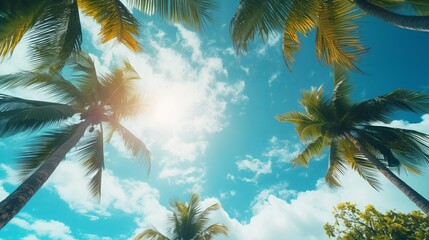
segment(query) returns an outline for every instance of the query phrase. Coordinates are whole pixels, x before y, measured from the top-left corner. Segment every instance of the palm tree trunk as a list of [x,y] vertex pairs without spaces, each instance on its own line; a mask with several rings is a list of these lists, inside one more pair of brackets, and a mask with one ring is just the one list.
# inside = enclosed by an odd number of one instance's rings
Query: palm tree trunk
[[427,215],[429,216],[429,201],[413,189],[393,173],[371,153],[367,150],[368,149],[364,146],[355,138],[349,133],[344,133],[348,140],[350,140],[363,155],[388,179],[413,202]]
[[53,152],[45,162],[21,184],[18,188],[2,201],[0,203],[0,229],[2,229],[26,204],[48,179],[66,155],[77,143],[83,135],[90,123],[90,121],[85,121],[80,124],[77,130],[66,142]]
[[363,11],[378,18],[398,27],[411,30],[418,31],[429,32],[429,16],[409,16],[396,13],[392,12],[381,7],[371,3],[366,0],[354,0],[355,4],[359,6]]

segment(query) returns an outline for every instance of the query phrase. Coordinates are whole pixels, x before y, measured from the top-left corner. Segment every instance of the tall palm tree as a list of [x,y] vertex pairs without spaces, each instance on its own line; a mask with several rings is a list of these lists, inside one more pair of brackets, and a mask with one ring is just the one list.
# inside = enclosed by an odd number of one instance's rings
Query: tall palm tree
[[169,237],[163,234],[154,228],[148,229],[138,235],[133,239],[138,240],[208,240],[213,239],[214,236],[220,234],[227,235],[228,229],[224,224],[213,224],[207,227],[206,226],[209,220],[209,214],[214,211],[220,208],[220,204],[216,203],[212,205],[204,210],[201,209],[199,196],[196,194],[190,194],[190,201],[188,204],[178,201],[174,201],[173,205],[174,209],[172,214],[169,220],[172,226]]
[[[67,58],[75,51],[79,50],[82,42],[82,36],[79,10],[91,17],[101,26],[100,39],[103,43],[115,39],[133,51],[137,52],[143,49],[138,41],[139,33],[139,23],[126,6],[119,0],[1,0],[0,5],[0,58],[4,58],[11,54],[27,32],[29,44],[32,48],[31,61],[44,67],[47,57],[51,58],[48,66],[51,71],[59,71],[64,65]],[[179,22],[199,30],[208,22],[212,21],[211,13],[217,6],[216,1],[208,0],[127,0],[129,5],[138,9],[147,14],[157,14],[171,22]]]
[[258,35],[265,42],[270,35],[279,33],[283,35],[282,45],[284,57],[287,66],[291,71],[291,65],[294,61],[294,55],[300,48],[299,34],[307,36],[311,30],[316,29],[316,55],[329,65],[341,63],[350,69],[358,70],[356,63],[358,57],[365,53],[366,49],[362,44],[358,35],[359,31],[356,21],[363,15],[359,12],[357,6],[365,12],[376,16],[396,25],[415,30],[429,31],[429,16],[403,16],[390,10],[409,4],[416,9],[417,13],[425,14],[429,13],[429,2],[420,0],[379,0],[375,1],[359,0],[241,0],[239,5],[231,21],[230,26],[231,35],[234,46],[238,53],[247,51],[249,43]]
[[296,130],[301,140],[306,143],[305,149],[292,160],[293,164],[307,166],[312,157],[322,154],[324,148],[329,148],[328,169],[324,180],[331,186],[340,186],[339,175],[344,173],[348,165],[375,188],[380,189],[376,176],[378,170],[397,187],[425,213],[429,215],[429,201],[419,194],[393,173],[391,169],[399,170],[404,169],[413,173],[420,173],[420,167],[429,165],[429,135],[416,131],[372,124],[377,121],[389,122],[389,114],[396,110],[427,113],[429,109],[429,95],[409,90],[399,89],[388,94],[372,99],[356,103],[351,102],[350,93],[352,88],[348,80],[344,69],[336,67],[334,73],[334,90],[332,99],[325,98],[322,87],[303,92],[300,102],[305,107],[305,112],[291,112],[276,116],[276,119],[282,122],[293,122],[296,126]]
[[4,94],[0,94],[0,137],[5,137],[20,133],[32,133],[42,129],[47,130],[38,135],[21,153],[20,162],[22,176],[27,179],[12,193],[0,203],[0,229],[12,218],[17,214],[46,181],[72,148],[78,146],[74,151],[81,159],[87,170],[87,174],[91,179],[89,185],[90,191],[94,196],[99,197],[101,190],[102,171],[104,167],[104,141],[108,142],[113,133],[117,133],[122,139],[127,150],[135,157],[150,160],[150,154],[144,143],[120,123],[121,119],[132,117],[141,110],[141,101],[134,87],[139,76],[127,61],[121,68],[116,68],[113,72],[98,76],[92,60],[87,54],[79,53],[70,68],[75,71],[74,79],[67,81],[60,75],[55,73],[25,72],[0,76],[0,88],[31,87],[42,90],[54,97],[57,101],[48,102],[24,99]]

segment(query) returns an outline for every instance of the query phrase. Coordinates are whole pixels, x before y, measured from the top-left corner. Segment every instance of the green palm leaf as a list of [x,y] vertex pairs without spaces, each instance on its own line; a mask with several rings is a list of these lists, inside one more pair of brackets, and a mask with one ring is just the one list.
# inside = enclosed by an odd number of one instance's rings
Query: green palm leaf
[[51,130],[41,135],[36,137],[31,140],[29,145],[25,146],[22,150],[18,161],[20,166],[19,171],[20,179],[23,181],[29,176],[57,149],[63,144],[77,131],[78,125],[71,125],[56,129]]
[[361,44],[358,35],[358,27],[355,23],[356,20],[360,18],[363,14],[359,14],[351,1],[335,0],[330,1],[321,1],[320,12],[319,10],[316,40],[316,50],[317,56],[330,65],[338,64],[343,65],[349,69],[359,70],[358,69],[355,64],[357,58],[365,52],[365,48]]
[[114,39],[123,44],[135,52],[141,51],[142,49],[136,37],[139,35],[139,23],[123,4],[120,0],[79,0],[79,6],[86,14],[90,16],[102,26],[99,34],[103,43],[107,42]]
[[151,228],[146,230],[137,235],[134,239],[135,240],[169,240],[169,238],[164,235],[153,227]]
[[344,154],[340,151],[343,150],[338,145],[337,140],[333,139],[331,143],[330,149],[328,169],[325,178],[326,184],[327,182],[330,187],[337,187],[341,186],[339,179],[339,174],[344,175],[347,169],[344,163],[341,155]]
[[102,172],[104,168],[104,152],[103,135],[101,131],[96,130],[91,136],[85,138],[82,143],[79,147],[76,153],[80,158],[87,171],[86,175],[91,177],[89,188],[92,195],[100,200],[101,194],[101,190]]
[[287,14],[291,7],[290,1],[280,0],[242,0],[239,5],[230,23],[230,30],[233,43],[237,52],[243,52],[247,51],[249,42],[257,35],[264,41],[266,40],[271,32],[279,31],[284,28],[284,21],[287,17]]
[[310,0],[292,0],[291,10],[286,18],[285,23],[283,34],[283,39],[282,44],[283,52],[286,64],[289,70],[293,69],[291,66],[294,61],[294,55],[300,48],[300,42],[298,34],[300,33],[305,36],[317,25],[317,17],[319,9],[319,5],[318,1]]
[[28,71],[24,71],[19,73],[4,75],[0,76],[0,89],[12,89],[20,87],[28,87],[44,91],[54,98],[56,100],[63,103],[82,103],[81,101],[84,96],[82,94],[71,82],[67,81],[60,75],[53,73]]
[[4,58],[12,54],[14,50],[26,32],[34,26],[38,22],[40,18],[44,13],[46,6],[46,1],[40,0],[29,1],[17,0],[5,0],[0,2],[0,57]]
[[163,18],[168,20],[171,22],[184,24],[192,28],[197,29],[203,29],[206,23],[213,22],[211,11],[215,10],[219,7],[217,1],[211,0],[128,0],[130,5],[149,15],[156,14]]
[[63,122],[67,119],[75,114],[76,112],[74,108],[68,105],[47,102],[27,100],[6,95],[0,95],[0,119],[2,122],[0,130],[0,137],[4,137],[23,132],[34,132],[46,126]]
[[358,103],[353,105],[348,113],[343,117],[348,121],[352,121],[358,123],[370,123],[375,121],[379,121],[388,122],[388,115],[397,110],[402,110],[420,113],[424,113],[429,112],[429,95],[420,92],[403,89],[399,89],[388,94],[372,99]]
[[126,128],[120,124],[120,123],[113,120],[109,122],[110,126],[122,139],[124,143],[124,145],[131,154],[135,157],[139,159],[145,159],[147,164],[149,165],[149,170],[150,168],[150,164],[151,156],[150,152],[144,142],[142,141],[133,134]]
[[291,161],[295,166],[298,165],[308,166],[308,164],[311,158],[319,155],[322,154],[324,147],[324,141],[326,141],[322,135],[315,140],[307,144],[303,151],[302,151]]

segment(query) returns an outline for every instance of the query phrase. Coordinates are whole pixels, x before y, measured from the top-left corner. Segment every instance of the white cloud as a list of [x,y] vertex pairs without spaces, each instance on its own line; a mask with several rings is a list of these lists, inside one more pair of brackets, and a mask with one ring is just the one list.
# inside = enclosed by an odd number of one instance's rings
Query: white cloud
[[34,232],[34,234],[28,235],[23,239],[38,239],[38,237],[47,237],[54,240],[56,239],[63,240],[73,240],[75,239],[72,235],[70,228],[63,223],[58,221],[52,220],[43,220],[39,219],[33,220],[26,220],[18,217],[14,217],[10,222],[10,223],[30,232]]
[[267,161],[268,162],[263,162],[258,159],[254,158],[250,155],[247,155],[245,159],[237,161],[236,163],[238,170],[245,170],[253,172],[255,174],[254,177],[250,178],[243,178],[242,180],[246,182],[254,182],[256,183],[260,175],[265,174],[271,173],[271,160]]
[[281,38],[280,34],[270,34],[268,38],[267,43],[263,45],[259,48],[257,50],[257,54],[261,56],[265,56],[269,47],[272,47],[278,44]]
[[428,134],[429,134],[429,114],[425,114],[421,116],[422,121],[417,123],[411,123],[407,121],[403,120],[394,120],[388,124],[386,124],[379,122],[373,124],[375,125],[388,126],[396,128],[410,129],[413,130]]
[[294,158],[296,155],[300,153],[300,145],[291,143],[289,140],[282,140],[275,136],[274,136],[269,140],[269,144],[268,146],[264,151],[262,155],[262,156],[267,157],[271,160],[277,160],[277,162],[286,163],[290,162],[290,160]]
[[268,84],[270,88],[271,87],[273,83],[274,82],[275,82],[280,74],[280,71],[277,71],[273,73],[268,80]]

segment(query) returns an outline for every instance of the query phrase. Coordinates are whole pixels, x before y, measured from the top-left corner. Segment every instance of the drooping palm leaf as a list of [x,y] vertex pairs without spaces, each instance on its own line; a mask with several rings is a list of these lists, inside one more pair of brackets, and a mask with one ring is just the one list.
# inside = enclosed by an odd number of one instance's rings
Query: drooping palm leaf
[[221,224],[213,224],[211,225],[202,231],[201,232],[201,233],[197,235],[195,239],[198,240],[208,240],[212,239],[214,235],[217,235],[222,234],[226,236],[228,235],[228,229],[225,225]]
[[29,1],[19,0],[4,0],[0,2],[0,57],[4,58],[13,53],[14,50],[23,37],[25,33],[35,25],[44,14],[46,6],[46,1],[40,0]]
[[97,130],[88,133],[91,136],[87,136],[79,146],[78,150],[76,153],[80,158],[87,172],[86,176],[92,177],[89,184],[89,189],[93,197],[100,199],[101,193],[102,172],[104,168],[104,152],[103,135],[101,131]]
[[360,18],[363,14],[359,14],[351,1],[335,0],[330,1],[321,1],[320,9],[318,17],[318,21],[316,37],[316,55],[329,65],[339,64],[344,66],[349,69],[358,70],[355,64],[358,57],[362,55],[365,51],[365,47],[360,42],[358,35],[358,27],[355,23],[356,20]]
[[171,240],[153,227],[152,228],[145,230],[139,234],[133,239],[135,240]]
[[292,68],[292,64],[294,61],[294,55],[300,48],[299,33],[305,36],[316,26],[317,22],[317,17],[319,9],[319,1],[309,0],[292,0],[291,10],[285,20],[285,24],[283,34],[282,47],[285,61],[288,68],[290,71]]
[[174,23],[180,23],[188,26],[195,29],[203,29],[206,23],[213,22],[211,11],[218,9],[218,2],[215,0],[128,0],[127,2],[132,6],[138,9],[144,13],[151,15],[155,14],[160,16],[162,18]]
[[77,131],[78,125],[69,125],[57,129],[51,130],[32,139],[29,145],[25,146],[22,150],[20,154],[19,163],[20,166],[19,171],[20,178],[23,182],[36,169],[57,149],[63,144]]
[[90,16],[102,26],[99,34],[103,43],[107,42],[114,39],[123,44],[135,52],[140,52],[142,48],[138,41],[137,37],[139,34],[139,24],[132,14],[120,0],[79,0],[79,6],[86,14]]
[[230,30],[233,43],[237,52],[243,52],[247,51],[249,42],[254,39],[257,34],[264,41],[268,39],[270,33],[280,31],[284,28],[284,21],[287,17],[288,12],[291,8],[291,4],[290,1],[280,0],[242,0],[239,5],[230,23]]
[[378,121],[388,122],[388,115],[392,113],[393,111],[402,110],[420,113],[425,113],[429,111],[429,96],[423,93],[404,89],[399,89],[388,94],[372,99],[358,103],[353,105],[348,113],[343,118],[354,122],[363,124]]

